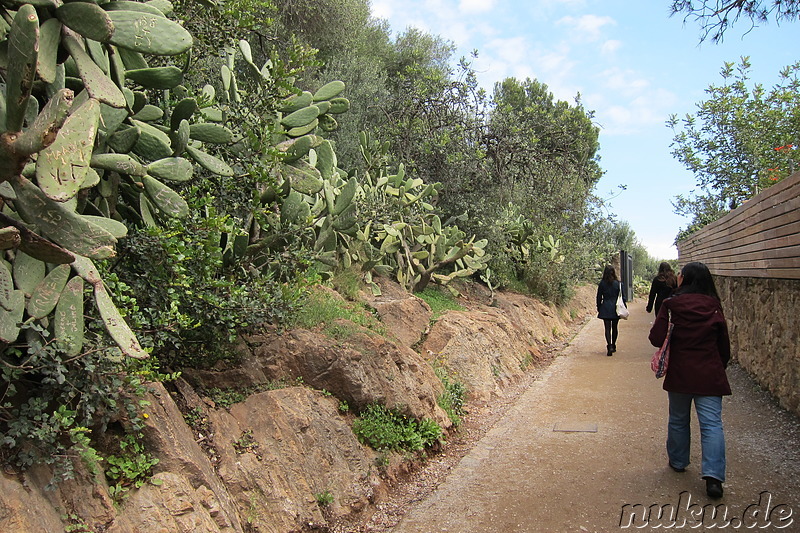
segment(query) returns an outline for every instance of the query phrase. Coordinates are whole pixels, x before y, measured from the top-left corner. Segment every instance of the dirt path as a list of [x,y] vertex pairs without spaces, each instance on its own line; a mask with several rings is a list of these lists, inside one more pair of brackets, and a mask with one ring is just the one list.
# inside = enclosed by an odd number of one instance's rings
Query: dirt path
[[[704,482],[699,475],[700,456],[698,427],[693,426],[692,463],[684,474],[669,470],[664,449],[667,403],[661,380],[656,380],[648,367],[653,349],[647,340],[651,318],[641,301],[631,303],[631,319],[621,323],[617,354],[606,358],[601,321],[591,320],[536,382],[532,384],[452,470],[438,488],[411,509],[391,531],[398,533],[422,532],[619,532],[621,523],[647,530],[659,524],[653,515],[648,523],[642,518],[651,506],[673,505],[677,509],[675,529],[715,531],[732,519],[726,530],[754,525],[761,531],[800,531],[800,432],[797,419],[783,411],[736,366],[728,369],[734,395],[724,400],[723,411],[728,453],[728,477],[719,511],[727,510],[727,516],[710,517]],[[661,525],[670,526],[668,517]]]

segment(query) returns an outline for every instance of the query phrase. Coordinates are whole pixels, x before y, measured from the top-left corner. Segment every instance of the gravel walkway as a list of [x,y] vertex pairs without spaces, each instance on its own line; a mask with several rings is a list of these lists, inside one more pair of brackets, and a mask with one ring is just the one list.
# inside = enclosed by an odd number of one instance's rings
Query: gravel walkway
[[450,532],[610,532],[625,528],[645,530],[682,529],[697,531],[737,530],[800,531],[800,431],[797,418],[781,409],[739,367],[731,366],[728,372],[734,394],[722,402],[728,455],[728,473],[723,500],[711,501],[705,496],[705,485],[699,474],[699,431],[694,420],[691,464],[684,474],[668,469],[665,451],[667,396],[648,367],[653,349],[647,340],[652,315],[645,313],[643,301],[631,302],[631,319],[621,323],[617,354],[606,358],[601,320],[591,319],[547,367],[524,382],[504,400],[479,411],[441,455],[433,458],[386,501],[366,523],[346,525],[336,531],[413,533]]

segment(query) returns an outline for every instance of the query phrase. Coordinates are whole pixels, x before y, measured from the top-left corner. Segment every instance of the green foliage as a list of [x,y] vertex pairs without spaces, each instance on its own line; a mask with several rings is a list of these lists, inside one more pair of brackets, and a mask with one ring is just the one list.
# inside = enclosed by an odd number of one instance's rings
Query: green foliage
[[81,517],[73,513],[61,517],[63,521],[68,522],[64,529],[65,533],[94,533],[94,530],[81,519]]
[[329,505],[334,502],[334,496],[329,490],[325,490],[325,491],[318,493],[314,495],[316,501],[319,506],[324,507]]
[[388,451],[420,451],[436,442],[441,438],[442,432],[441,427],[434,421],[427,419],[419,421],[409,418],[396,409],[389,409],[383,406],[375,404],[367,407],[353,424],[353,430],[360,442],[377,450]]
[[258,442],[254,438],[251,430],[247,429],[233,444],[234,449],[237,454],[253,453],[260,458],[259,446]]
[[200,367],[213,365],[217,360],[231,358],[228,347],[238,333],[268,322],[282,322],[293,312],[302,294],[302,288],[264,275],[254,275],[238,263],[226,263],[225,248],[220,244],[224,237],[236,232],[228,216],[217,215],[208,198],[195,196],[192,201],[193,209],[186,219],[169,221],[163,226],[136,231],[120,245],[122,256],[116,267],[119,275],[109,275],[109,284],[116,293],[130,320],[143,332],[139,335],[143,344],[152,347],[164,363],[179,367],[185,365]]
[[432,313],[432,320],[436,319],[449,310],[463,311],[465,308],[460,304],[456,300],[452,293],[435,286],[429,287],[415,294],[427,303],[431,309]]
[[291,323],[297,327],[312,329],[321,325],[325,326],[325,331],[334,338],[342,339],[351,336],[352,331],[344,326],[337,326],[334,322],[338,319],[344,319],[357,325],[371,330],[379,334],[385,334],[385,328],[373,313],[359,303],[346,301],[342,299],[335,294],[325,290],[315,290],[309,292],[303,305],[294,316]]
[[443,385],[445,390],[437,399],[437,403],[447,414],[454,426],[460,426],[464,412],[464,404],[466,393],[466,389],[462,382],[453,380],[444,367],[435,366],[434,371],[439,378]]
[[110,482],[109,490],[110,494],[115,501],[120,502],[124,499],[131,488],[140,488],[150,479],[153,467],[160,461],[147,452],[142,441],[143,435],[139,433],[130,433],[118,441],[119,453],[106,456],[107,467],[105,473]]
[[358,271],[352,268],[348,269],[343,269],[334,273],[330,281],[334,289],[341,295],[349,300],[353,300],[357,299],[363,284],[363,280]]
[[[256,386],[244,387],[227,387],[225,388],[213,387],[203,390],[203,394],[207,396],[213,401],[216,406],[223,408],[228,408],[237,403],[244,402],[251,395],[261,392],[280,389],[302,384],[302,380],[300,378],[294,383],[283,379],[270,381]],[[197,419],[199,413],[194,412],[184,415],[188,422]]]
[[54,466],[54,482],[74,477],[74,460],[81,460],[93,471],[102,460],[92,441],[92,432],[106,427],[121,416],[125,418],[128,431],[135,432],[142,428],[143,382],[168,378],[151,362],[122,358],[118,350],[108,347],[98,316],[88,319],[87,342],[89,346],[99,345],[76,357],[66,355],[52,339],[48,331],[34,324],[22,326],[28,342],[8,348],[2,356],[0,390],[0,431],[3,436],[0,448],[4,460],[24,468],[42,463]]
[[726,62],[721,71],[723,85],[712,85],[707,89],[708,99],[697,104],[697,112],[680,119],[673,114],[667,123],[674,133],[672,145],[674,157],[696,175],[697,191],[688,196],[678,195],[673,202],[676,213],[693,218],[689,228],[680,234],[680,238],[720,217],[764,189],[782,180],[800,168],[800,153],[797,134],[800,129],[800,63],[788,66],[779,73],[780,82],[768,91],[759,83],[749,84],[750,61],[744,56],[738,65]]

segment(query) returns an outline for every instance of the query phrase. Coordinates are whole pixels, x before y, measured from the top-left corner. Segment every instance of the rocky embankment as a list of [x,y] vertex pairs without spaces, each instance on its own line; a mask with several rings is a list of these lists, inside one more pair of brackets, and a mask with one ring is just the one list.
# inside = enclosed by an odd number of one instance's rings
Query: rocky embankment
[[[521,379],[541,357],[543,347],[569,332],[571,327],[594,311],[594,287],[581,287],[568,306],[556,307],[514,293],[491,293],[473,286],[460,298],[465,311],[449,311],[432,323],[428,304],[383,280],[381,297],[363,294],[364,302],[375,311],[389,333],[383,336],[349,323],[347,339],[334,340],[315,330],[267,331],[241,339],[241,366],[186,372],[175,383],[150,385],[146,438],[148,449],[159,459],[151,482],[131,491],[120,506],[114,504],[103,475],[93,475],[77,464],[77,477],[46,490],[53,474],[44,466],[21,472],[6,470],[0,480],[0,520],[6,533],[63,532],[68,524],[81,524],[87,532],[275,532],[326,531],[334,521],[367,512],[386,498],[398,480],[414,470],[415,459],[398,453],[387,457],[359,443],[351,429],[353,413],[373,402],[400,409],[410,417],[435,419],[447,432],[451,422],[436,402],[444,387],[434,372],[434,365],[446,368],[468,391],[468,404],[484,404],[503,397],[505,388]],[[214,389],[265,390],[223,409],[199,391]],[[298,385],[267,391],[265,385],[281,381]],[[323,505],[317,502],[324,493],[330,502]]]

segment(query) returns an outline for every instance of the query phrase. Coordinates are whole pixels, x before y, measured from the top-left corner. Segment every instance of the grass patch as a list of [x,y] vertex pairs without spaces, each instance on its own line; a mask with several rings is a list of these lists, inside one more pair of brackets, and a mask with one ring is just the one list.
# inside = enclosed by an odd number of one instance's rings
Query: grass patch
[[360,272],[355,269],[351,268],[336,272],[330,281],[334,289],[345,298],[349,300],[356,300],[363,285]]
[[345,319],[381,335],[386,335],[386,330],[384,326],[373,313],[362,304],[357,302],[344,301],[325,291],[314,291],[309,294],[306,301],[295,317],[294,326],[312,329],[320,325],[326,325],[324,329],[327,335],[339,340],[351,336],[353,331],[339,325],[331,324],[338,319]]
[[447,291],[444,291],[434,286],[430,286],[415,295],[419,297],[425,301],[430,307],[432,311],[432,319],[436,319],[449,310],[455,310],[462,311],[466,309],[458,303],[453,295]]

